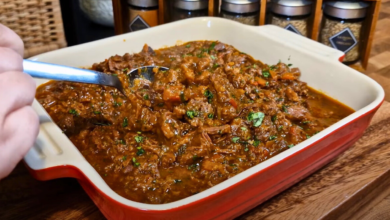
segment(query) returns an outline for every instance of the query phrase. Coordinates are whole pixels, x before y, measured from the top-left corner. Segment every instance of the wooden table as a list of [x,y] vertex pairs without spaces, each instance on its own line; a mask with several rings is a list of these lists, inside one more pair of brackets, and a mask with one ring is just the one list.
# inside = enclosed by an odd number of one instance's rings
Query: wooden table
[[[374,117],[370,126],[366,131],[363,137],[352,147],[322,169],[285,191],[238,218],[239,219],[378,219],[390,219],[390,103],[385,102]],[[36,180],[31,177],[24,165],[19,164],[10,176],[0,181],[0,219],[104,219],[104,217],[82,189],[76,180],[68,178],[42,182]],[[370,211],[375,206],[375,213]]]

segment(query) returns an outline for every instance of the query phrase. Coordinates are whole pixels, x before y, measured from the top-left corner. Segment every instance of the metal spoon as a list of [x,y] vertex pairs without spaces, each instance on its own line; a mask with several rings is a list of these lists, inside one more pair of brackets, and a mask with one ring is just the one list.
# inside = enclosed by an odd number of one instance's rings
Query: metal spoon
[[[118,77],[114,75],[109,75],[101,72],[90,70],[47,63],[29,60],[23,60],[23,66],[24,72],[34,77],[39,78],[49,79],[65,81],[77,82],[110,86],[117,88],[120,92],[124,93],[123,87]],[[149,80],[153,83],[154,77],[153,68],[159,68],[159,70],[166,70],[170,69],[166,67],[154,66],[143,66],[130,70],[127,74],[130,79],[131,84],[134,79],[142,77]]]

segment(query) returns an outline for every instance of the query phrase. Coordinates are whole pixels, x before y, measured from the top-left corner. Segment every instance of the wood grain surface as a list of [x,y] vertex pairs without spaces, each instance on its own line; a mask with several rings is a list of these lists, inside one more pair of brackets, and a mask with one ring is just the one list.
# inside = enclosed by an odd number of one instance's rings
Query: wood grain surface
[[[348,150],[322,169],[280,194],[243,215],[237,219],[369,219],[380,219],[384,216],[390,217],[385,208],[381,213],[371,211],[378,206],[389,207],[390,196],[390,103],[385,102],[374,117],[370,126],[360,140]],[[30,176],[23,164],[19,164],[10,176],[0,181],[0,219],[104,219],[104,217],[82,189],[76,180],[68,178],[42,182],[34,179]]]

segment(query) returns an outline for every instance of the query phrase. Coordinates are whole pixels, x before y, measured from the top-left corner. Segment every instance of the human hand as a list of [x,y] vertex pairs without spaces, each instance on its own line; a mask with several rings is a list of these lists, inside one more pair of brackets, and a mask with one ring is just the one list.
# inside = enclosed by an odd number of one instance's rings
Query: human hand
[[5,26],[0,24],[0,180],[8,175],[33,145],[39,130],[39,122],[38,117],[31,106],[35,96],[35,83],[31,77],[23,72],[23,57],[24,46],[22,41],[17,34]]

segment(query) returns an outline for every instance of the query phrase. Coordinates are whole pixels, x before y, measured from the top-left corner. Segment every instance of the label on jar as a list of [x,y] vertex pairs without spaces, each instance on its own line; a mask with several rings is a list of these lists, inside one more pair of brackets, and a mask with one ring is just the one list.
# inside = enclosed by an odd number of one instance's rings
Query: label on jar
[[337,49],[345,53],[346,53],[352,49],[358,42],[353,34],[349,28],[348,27],[346,28],[334,35],[329,38],[329,40],[332,46]]
[[285,29],[295,33],[298,34],[302,35],[292,24],[288,24],[285,28]]
[[138,14],[132,21],[129,26],[129,27],[131,31],[135,31],[145,29],[150,27]]

